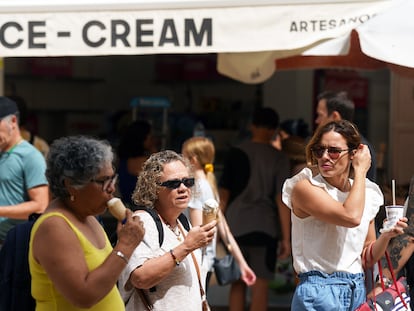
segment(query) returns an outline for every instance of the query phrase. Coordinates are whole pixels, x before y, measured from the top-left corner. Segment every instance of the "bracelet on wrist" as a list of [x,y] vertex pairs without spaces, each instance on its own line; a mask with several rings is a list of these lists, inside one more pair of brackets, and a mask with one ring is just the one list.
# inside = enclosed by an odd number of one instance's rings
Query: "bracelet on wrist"
[[180,264],[180,262],[175,255],[173,251],[173,249],[169,249],[171,250],[169,251],[172,257],[175,262],[176,266],[179,266]]
[[115,254],[120,258],[127,264],[128,264],[129,260],[122,252],[118,250],[119,251],[115,251]]

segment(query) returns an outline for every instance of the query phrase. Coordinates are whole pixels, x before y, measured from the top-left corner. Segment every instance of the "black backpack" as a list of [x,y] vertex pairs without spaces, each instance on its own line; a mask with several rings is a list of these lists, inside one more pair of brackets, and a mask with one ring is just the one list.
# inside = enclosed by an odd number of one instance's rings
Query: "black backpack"
[[19,311],[24,310],[26,311],[35,310],[35,301],[31,294],[31,278],[28,259],[30,235],[33,225],[40,214],[32,214],[27,221],[12,228],[8,233],[0,252],[0,311]]

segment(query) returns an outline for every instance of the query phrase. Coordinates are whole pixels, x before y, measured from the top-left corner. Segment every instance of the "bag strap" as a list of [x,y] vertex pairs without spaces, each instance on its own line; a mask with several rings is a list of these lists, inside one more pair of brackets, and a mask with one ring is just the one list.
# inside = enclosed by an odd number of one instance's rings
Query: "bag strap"
[[[194,254],[195,253],[191,252],[192,259],[194,263],[195,268],[197,273],[198,280],[201,298],[202,300],[202,305],[203,311],[209,311],[210,309],[209,305],[208,304],[206,294],[203,288],[203,286],[201,280],[201,276],[200,269]],[[180,224],[178,224],[178,226],[180,230],[184,237],[185,239],[185,233]]]
[[207,298],[201,282],[201,276],[199,266],[193,252],[191,252],[192,259],[193,261],[197,272],[198,280],[202,302],[203,311],[211,310],[210,309],[208,305]]
[[146,294],[143,289],[138,289],[138,288],[136,289],[147,311],[151,311],[154,310],[153,304],[151,303],[149,298]]
[[395,287],[397,293],[403,304],[406,309],[408,309],[408,307],[405,301],[402,296],[401,292],[398,286],[396,279],[395,274],[392,267],[391,261],[387,250],[385,253],[385,254],[387,261],[388,266],[392,277],[393,283]]
[[[405,301],[402,296],[401,292],[399,288],[391,262],[388,252],[389,251],[385,251],[385,255],[387,262],[388,267],[390,271],[393,283],[393,284],[398,295],[405,308],[408,309],[408,307]],[[381,263],[380,259],[377,263],[379,272],[379,276],[381,281],[381,286],[383,290],[384,292],[385,290],[385,286],[383,278],[383,272]],[[371,261],[373,261],[373,251],[371,246],[370,251]],[[376,295],[374,295],[374,304],[375,310],[377,310],[376,305]],[[373,270],[372,272],[372,278],[374,281]]]
[[[385,290],[385,286],[383,281],[382,272],[382,268],[379,260],[378,262],[379,274],[380,276],[382,289],[383,291]],[[373,255],[373,247],[372,247],[374,243],[371,243],[369,246],[369,251],[371,259],[371,263],[372,262],[374,258]],[[375,283],[374,274],[374,270],[375,269],[371,268],[371,278],[374,290],[375,290]],[[376,294],[374,294],[373,301],[373,303],[375,311],[378,311],[376,305]]]

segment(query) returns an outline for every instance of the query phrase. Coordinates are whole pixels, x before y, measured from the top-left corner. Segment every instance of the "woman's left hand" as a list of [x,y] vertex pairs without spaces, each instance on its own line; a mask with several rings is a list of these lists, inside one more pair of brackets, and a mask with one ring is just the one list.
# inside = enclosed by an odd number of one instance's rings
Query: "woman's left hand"
[[201,226],[196,226],[191,228],[186,237],[184,243],[188,249],[192,251],[199,248],[207,246],[213,239],[216,231],[216,227],[217,221],[213,220],[211,222]]
[[[387,237],[391,239],[391,238],[395,237],[404,233],[404,228],[405,230],[408,226],[407,221],[408,223],[408,218],[404,217],[402,217],[391,230],[383,232],[382,235],[386,235]],[[383,228],[386,228],[386,221],[385,219],[383,226]]]

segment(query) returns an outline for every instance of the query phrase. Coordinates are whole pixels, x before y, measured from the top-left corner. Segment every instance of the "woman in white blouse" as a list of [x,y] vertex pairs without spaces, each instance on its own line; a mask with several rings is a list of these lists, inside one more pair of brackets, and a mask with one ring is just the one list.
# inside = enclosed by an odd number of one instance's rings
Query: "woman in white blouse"
[[402,233],[408,219],[402,218],[392,230],[382,233],[376,241],[374,221],[379,208],[383,203],[383,196],[378,186],[365,177],[372,161],[368,147],[362,144],[357,128],[349,121],[342,120],[328,123],[318,129],[306,147],[307,161],[317,167],[318,174],[314,176],[308,167],[285,182],[283,189],[283,201],[291,209],[292,227],[292,250],[295,270],[300,280],[292,301],[292,310],[353,310],[366,300],[366,292],[364,282],[364,268],[369,268],[383,256],[390,239]]

